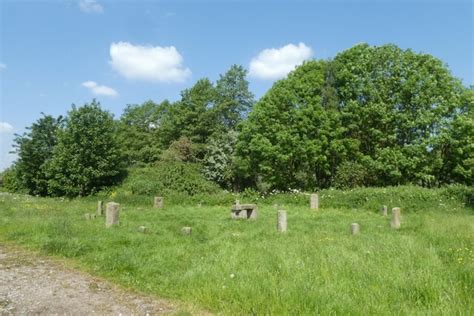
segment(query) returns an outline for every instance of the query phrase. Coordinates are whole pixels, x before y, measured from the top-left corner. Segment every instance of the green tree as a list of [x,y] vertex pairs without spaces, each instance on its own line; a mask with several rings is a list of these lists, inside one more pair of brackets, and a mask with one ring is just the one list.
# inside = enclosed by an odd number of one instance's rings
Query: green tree
[[161,123],[161,119],[168,108],[170,103],[166,100],[159,104],[157,104],[152,101],[148,101],[140,105],[128,105],[125,109],[118,123],[118,138],[121,145],[124,157],[128,165],[145,164],[153,163],[159,159],[162,149],[161,143],[159,139],[158,129]]
[[29,194],[46,196],[48,192],[48,177],[46,173],[45,167],[53,155],[53,150],[57,143],[57,133],[63,123],[63,119],[61,116],[57,118],[42,113],[43,117],[39,119],[29,127],[27,127],[28,132],[21,135],[17,135],[14,141],[15,152],[19,155],[14,169],[17,179],[17,185],[25,189]]
[[247,71],[242,66],[236,65],[232,65],[228,71],[217,80],[215,89],[216,93],[216,99],[215,110],[217,113],[220,122],[223,126],[225,130],[235,130],[237,125],[247,114],[251,109],[254,103],[254,95],[249,90],[249,84],[246,79]]
[[212,110],[215,103],[215,89],[211,82],[207,79],[199,79],[194,86],[181,92],[181,100],[175,103],[168,108],[166,115],[164,115],[158,132],[165,148],[171,145],[173,141],[178,140],[181,136],[185,136],[193,143],[201,146],[207,142],[208,137],[214,133],[218,127],[215,112]]
[[452,116],[460,105],[460,99],[463,89],[459,81],[453,77],[441,61],[428,54],[417,54],[410,50],[402,50],[394,45],[386,45],[378,47],[372,47],[366,44],[360,44],[337,55],[334,60],[336,78],[335,82],[338,95],[343,126],[348,127],[344,136],[359,143],[355,159],[373,173],[370,178],[375,179],[375,185],[392,185],[410,182],[418,184],[429,185],[436,183],[436,158],[432,150],[434,137]]
[[100,104],[94,100],[90,103],[78,108],[74,106],[68,114],[65,128],[59,132],[57,144],[53,152],[53,158],[49,161],[47,169],[49,178],[48,185],[49,192],[55,196],[84,196],[96,192],[102,188],[117,183],[123,171],[123,161],[119,145],[115,137],[115,125],[111,114],[101,109]]
[[311,61],[305,63],[289,74],[287,79],[278,81],[255,105],[247,120],[243,123],[238,145],[239,169],[245,174],[253,175],[254,180],[268,183],[270,188],[284,189],[293,188],[307,188],[324,187],[330,185],[332,173],[350,146],[338,136],[344,132],[344,128],[340,126],[337,108],[338,104],[332,86],[332,71],[326,61]]
[[434,152],[439,154],[441,163],[439,174],[439,181],[442,183],[461,183],[469,185],[474,185],[474,91],[472,86],[471,89],[466,89],[463,96],[463,105],[455,115],[452,121],[450,121],[441,133],[434,148]]
[[238,135],[234,130],[230,130],[226,133],[213,135],[208,143],[206,147],[206,154],[203,160],[203,166],[204,164],[203,172],[206,178],[218,184],[222,187],[228,189],[235,189],[236,181],[235,159],[237,139]]

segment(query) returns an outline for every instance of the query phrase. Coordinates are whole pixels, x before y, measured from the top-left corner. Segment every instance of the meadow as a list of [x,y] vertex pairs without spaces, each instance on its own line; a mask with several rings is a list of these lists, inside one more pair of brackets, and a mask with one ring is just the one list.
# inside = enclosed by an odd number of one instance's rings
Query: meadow
[[[288,315],[302,314],[401,315],[428,314],[437,315],[474,315],[474,214],[472,203],[472,188],[460,187],[437,189],[429,189],[407,186],[390,188],[358,189],[348,191],[326,190],[320,192],[320,211],[310,210],[308,194],[272,194],[267,197],[225,194],[217,196],[188,198],[166,197],[164,209],[153,209],[153,196],[135,196],[114,192],[106,195],[68,200],[9,194],[0,194],[0,241],[12,242],[28,249],[68,260],[81,269],[129,288],[194,305],[207,311],[225,314],[265,314]],[[98,200],[121,202],[120,225],[106,230],[103,217],[88,221],[83,217],[86,212],[93,213]],[[259,204],[257,221],[230,220],[230,206],[234,198]],[[384,204],[390,208],[398,206],[402,208],[402,227],[398,230],[390,229],[389,218],[381,215],[378,208]],[[288,212],[288,232],[279,234],[276,229],[276,213],[279,208]],[[352,237],[349,232],[349,225],[354,222],[360,223],[361,233]],[[182,226],[191,226],[193,230],[189,237],[181,233]],[[142,225],[148,226],[148,233],[140,233],[137,228]]]

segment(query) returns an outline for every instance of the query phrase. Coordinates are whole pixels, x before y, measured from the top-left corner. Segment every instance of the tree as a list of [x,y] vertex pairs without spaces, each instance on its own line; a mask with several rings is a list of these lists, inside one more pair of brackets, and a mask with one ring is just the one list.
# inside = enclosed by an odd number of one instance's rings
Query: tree
[[15,165],[14,169],[18,181],[17,185],[25,189],[29,194],[46,196],[48,192],[47,184],[49,179],[46,173],[45,167],[53,155],[53,150],[57,143],[57,133],[63,123],[63,119],[61,116],[57,118],[42,113],[43,117],[39,119],[26,129],[29,131],[21,135],[17,135],[15,139],[15,151],[18,155],[18,159]]
[[193,143],[201,147],[206,143],[208,138],[217,130],[218,126],[215,113],[213,109],[215,101],[215,92],[214,87],[208,79],[199,79],[192,88],[181,91],[181,100],[170,106],[166,114],[163,118],[162,123],[158,132],[163,142],[165,148],[171,145],[173,141],[178,140],[181,136],[185,136]]
[[203,160],[203,166],[204,164],[203,172],[206,178],[218,184],[222,187],[228,189],[235,189],[236,180],[235,159],[237,139],[238,134],[234,130],[230,130],[226,133],[222,134],[216,134],[212,136],[206,147],[206,154]]
[[463,105],[455,115],[452,121],[450,121],[440,134],[434,147],[433,151],[440,155],[441,164],[439,172],[439,179],[440,183],[462,183],[468,185],[474,185],[474,91],[472,86],[471,89],[466,89],[463,95]]
[[267,182],[271,188],[283,189],[294,188],[312,188],[329,186],[331,179],[332,171],[336,169],[338,162],[345,153],[348,145],[337,136],[345,130],[339,125],[337,105],[329,96],[331,84],[328,80],[330,70],[326,61],[311,61],[305,63],[289,74],[287,79],[280,80],[256,103],[253,110],[249,115],[248,120],[243,123],[238,145],[239,167],[242,172],[252,174],[255,180]]
[[117,183],[123,171],[123,161],[119,145],[115,137],[115,125],[111,114],[101,109],[100,104],[94,100],[90,103],[78,108],[74,106],[68,114],[65,128],[59,132],[57,144],[53,152],[53,157],[49,162],[47,168],[49,177],[48,190],[53,196],[84,196],[96,192],[102,188]]
[[152,101],[148,101],[140,105],[128,105],[125,109],[118,123],[118,136],[127,165],[144,164],[149,164],[158,160],[162,150],[161,142],[158,137],[158,130],[160,126],[162,117],[170,105],[166,99],[161,104],[157,104]]
[[247,114],[251,109],[254,103],[254,95],[249,90],[249,84],[246,79],[247,71],[242,66],[236,65],[232,65],[230,69],[223,75],[219,75],[221,79],[217,80],[215,89],[216,93],[216,98],[215,111],[217,112],[219,119],[225,130],[235,130],[237,125]]
[[372,47],[366,44],[360,44],[337,55],[334,60],[335,82],[338,95],[343,126],[348,127],[344,137],[357,141],[359,145],[356,152],[356,160],[373,173],[370,177],[377,181],[372,185],[393,185],[411,182],[416,184],[429,185],[436,183],[436,172],[437,166],[435,154],[432,150],[434,138],[459,107],[463,88],[458,80],[453,77],[441,61],[428,54],[418,54],[408,50],[402,50],[394,45],[386,45],[378,47]]

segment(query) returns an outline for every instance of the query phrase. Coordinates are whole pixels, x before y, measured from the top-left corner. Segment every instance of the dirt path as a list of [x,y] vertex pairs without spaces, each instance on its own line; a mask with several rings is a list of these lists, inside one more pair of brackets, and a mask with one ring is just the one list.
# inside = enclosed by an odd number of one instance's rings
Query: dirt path
[[139,315],[173,314],[178,308],[172,304],[163,300],[136,294],[129,293],[108,282],[65,267],[61,264],[24,251],[5,246],[0,244],[0,315],[36,314],[87,315],[95,314],[102,315],[106,314]]

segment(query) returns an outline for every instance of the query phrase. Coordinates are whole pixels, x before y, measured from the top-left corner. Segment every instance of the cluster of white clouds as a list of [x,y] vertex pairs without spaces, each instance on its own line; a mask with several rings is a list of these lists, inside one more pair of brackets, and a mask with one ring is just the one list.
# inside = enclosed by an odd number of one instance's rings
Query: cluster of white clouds
[[183,65],[183,58],[174,46],[165,47],[155,46],[144,46],[136,45],[126,42],[119,42],[117,43],[112,43],[110,47],[110,56],[111,60],[109,62],[113,69],[126,78],[131,79],[156,82],[183,82],[191,76],[191,71]]
[[[110,45],[109,52],[110,56],[109,65],[119,74],[128,79],[152,82],[173,83],[181,83],[190,78],[192,73],[190,69],[184,65],[184,59],[178,50],[173,46],[151,46],[135,45],[128,42],[115,42]],[[283,78],[297,66],[313,56],[313,49],[301,42],[296,45],[291,43],[281,47],[264,49],[251,59],[249,66],[249,76],[263,80],[275,80]],[[114,89],[97,83],[93,81],[86,81],[81,84],[96,95],[116,97],[119,93]],[[81,11],[87,13],[102,13],[105,8],[96,0],[79,0],[78,4]],[[6,65],[0,63],[0,69],[5,69]]]
[[87,88],[95,95],[105,96],[109,96],[113,97],[118,96],[118,92],[114,89],[113,88],[102,85],[100,85],[93,81],[87,81],[82,83],[82,86]]
[[[119,74],[128,79],[152,82],[175,83],[181,83],[186,81],[191,75],[191,70],[184,65],[184,61],[182,56],[174,46],[163,47],[159,46],[150,46],[134,45],[128,42],[115,42],[110,45],[109,53],[110,55],[109,65]],[[313,51],[310,47],[303,43],[299,43],[298,45],[290,44],[277,48],[271,48],[262,50],[256,57],[252,58],[249,67],[249,75],[255,78],[265,80],[274,80],[283,78],[297,66],[313,56]],[[115,97],[119,93],[114,89],[97,83],[93,81],[86,81],[81,84],[96,95]]]
[[13,126],[10,124],[6,122],[0,122],[0,134],[8,134],[13,132]]
[[289,44],[279,48],[264,49],[255,57],[251,60],[249,68],[249,75],[256,78],[267,80],[272,80],[279,79],[284,77],[297,66],[313,56],[313,52],[311,48],[302,43],[297,44],[299,45]]
[[95,0],[80,0],[78,4],[81,11],[87,13],[102,13],[103,11],[103,7]]

